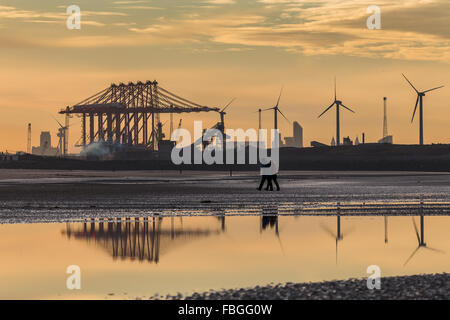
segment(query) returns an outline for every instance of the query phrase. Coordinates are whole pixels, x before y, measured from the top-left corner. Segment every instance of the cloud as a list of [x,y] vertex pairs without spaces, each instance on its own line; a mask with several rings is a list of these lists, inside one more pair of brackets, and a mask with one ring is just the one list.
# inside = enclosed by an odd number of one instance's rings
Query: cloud
[[204,3],[217,5],[230,4],[234,4],[236,3],[235,0],[205,0]]
[[140,5],[129,5],[125,6],[115,7],[116,9],[133,10],[163,10],[163,8],[150,6]]
[[[179,13],[153,19],[153,23],[145,25],[138,21],[108,21],[112,26],[125,28],[120,34],[97,34],[89,36],[42,40],[40,45],[78,47],[175,45],[187,43],[201,44],[202,50],[213,50],[224,45],[234,48],[245,48],[270,47],[281,48],[289,52],[297,52],[306,55],[338,55],[411,60],[426,60],[450,62],[450,28],[448,28],[448,15],[450,4],[447,0],[405,0],[401,2],[394,2],[390,0],[377,0],[381,10],[382,30],[368,30],[366,26],[367,7],[372,4],[372,0],[311,0],[307,2],[300,0],[258,0],[259,7],[242,8],[239,3],[229,7],[226,13],[194,11],[205,7],[202,3],[215,5],[236,3],[231,0],[205,0],[194,5],[184,6]],[[65,13],[39,13],[0,5],[0,17],[34,20],[38,23],[66,18]],[[83,11],[84,16],[124,16],[133,17],[132,15],[116,11]],[[147,1],[113,1],[121,8],[141,7],[154,8],[146,6]],[[101,26],[107,24],[103,21],[87,21],[92,25]]]
[[138,0],[134,1],[113,1],[114,4],[122,5],[122,4],[124,5],[135,4],[148,3],[148,1],[142,0]]

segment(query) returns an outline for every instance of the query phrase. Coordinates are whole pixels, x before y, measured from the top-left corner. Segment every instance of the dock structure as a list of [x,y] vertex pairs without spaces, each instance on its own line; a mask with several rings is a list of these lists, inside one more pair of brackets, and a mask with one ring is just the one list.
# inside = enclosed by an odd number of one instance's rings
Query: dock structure
[[107,88],[73,106],[67,106],[58,113],[66,115],[66,120],[74,115],[81,117],[81,138],[76,145],[84,147],[95,142],[120,143],[155,151],[158,147],[158,142],[163,138],[159,114],[166,113],[170,114],[177,113],[208,112],[218,112],[219,108],[208,107],[193,102],[174,94],[159,86],[157,80],[144,82],[113,84]]

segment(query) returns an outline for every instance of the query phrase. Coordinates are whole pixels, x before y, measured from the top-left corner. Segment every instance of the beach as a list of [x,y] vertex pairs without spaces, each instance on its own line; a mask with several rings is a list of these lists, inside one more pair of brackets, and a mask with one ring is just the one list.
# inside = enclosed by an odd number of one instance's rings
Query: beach
[[179,295],[166,297],[167,299],[206,300],[448,300],[450,297],[450,275],[445,273],[443,274],[437,274],[381,278],[381,289],[367,289],[367,279],[353,279],[338,281],[334,281],[315,283],[289,283],[230,290],[203,292],[184,297]]
[[[447,236],[450,223],[450,175],[446,173],[412,172],[308,171],[282,171],[279,176],[281,192],[256,191],[259,180],[258,172],[134,171],[84,171],[0,170],[0,258],[4,263],[4,269],[0,268],[0,282],[7,283],[0,292],[0,297],[14,299],[39,297],[45,299],[346,299],[448,299],[448,257],[450,243]],[[79,265],[86,276],[81,292],[69,291],[63,286],[66,267],[73,264]],[[366,284],[368,265],[379,265],[382,271],[382,290],[368,290]],[[32,287],[26,285],[30,264],[46,283]]]
[[[327,208],[333,211],[340,205],[344,211],[352,205],[358,214],[364,213],[364,206],[372,204],[371,209],[382,208],[386,205],[392,214],[403,213],[411,208],[407,204],[417,205],[422,200],[428,202],[433,214],[446,213],[450,199],[450,177],[449,173],[405,172],[359,172],[343,171],[301,172],[295,171],[281,172],[279,177],[282,190],[278,192],[256,191],[260,177],[257,172],[240,172],[231,174],[227,172],[165,171],[126,171],[122,172],[100,171],[57,171],[35,170],[12,170],[2,169],[0,173],[0,223],[63,222],[94,218],[133,217],[146,217],[154,215],[207,215],[218,213],[224,209],[233,209],[229,214],[260,214],[260,207],[275,208],[279,214],[305,214],[326,213]],[[439,203],[437,207],[431,208],[430,203]]]

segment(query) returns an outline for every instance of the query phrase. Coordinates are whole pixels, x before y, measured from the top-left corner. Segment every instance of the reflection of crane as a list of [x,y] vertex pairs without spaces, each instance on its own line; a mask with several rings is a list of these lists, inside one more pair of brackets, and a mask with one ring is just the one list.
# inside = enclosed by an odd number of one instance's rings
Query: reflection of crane
[[174,217],[170,221],[170,228],[163,228],[163,218],[159,217],[155,217],[141,221],[139,218],[131,219],[101,219],[97,220],[93,219],[91,223],[83,223],[81,228],[73,227],[70,223],[66,225],[66,230],[61,232],[69,238],[82,239],[89,242],[93,241],[98,244],[100,244],[112,255],[114,259],[128,259],[158,263],[160,255],[175,247],[185,244],[189,241],[210,236],[210,235],[219,234],[218,230],[193,228],[189,229],[184,227],[181,220],[181,227],[176,227]]

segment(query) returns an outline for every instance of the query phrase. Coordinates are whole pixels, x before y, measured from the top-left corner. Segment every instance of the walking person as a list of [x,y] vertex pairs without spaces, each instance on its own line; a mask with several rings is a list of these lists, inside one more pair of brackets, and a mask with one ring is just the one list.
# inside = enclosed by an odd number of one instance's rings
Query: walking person
[[273,190],[272,180],[271,167],[271,162],[268,158],[263,158],[259,161],[261,162],[260,173],[261,177],[261,181],[259,186],[257,190],[261,191],[263,187],[265,182],[267,181],[267,186],[265,189],[266,191],[270,189],[272,192]]
[[[271,179],[271,183],[272,185],[272,180],[275,185],[277,189],[277,191],[280,191],[280,187],[278,182],[277,179],[277,175],[279,171],[279,167],[277,163],[276,162],[272,160],[271,163],[272,174]],[[272,188],[273,190],[273,185]]]

